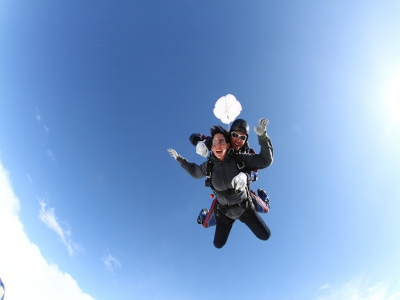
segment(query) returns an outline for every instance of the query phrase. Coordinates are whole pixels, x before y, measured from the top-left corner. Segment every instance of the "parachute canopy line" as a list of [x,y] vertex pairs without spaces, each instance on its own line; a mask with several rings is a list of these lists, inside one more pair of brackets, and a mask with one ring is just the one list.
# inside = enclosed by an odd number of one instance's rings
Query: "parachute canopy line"
[[5,290],[4,285],[0,277],[0,300],[3,300],[4,298]]
[[219,98],[215,104],[215,107],[213,111],[215,116],[219,119],[220,119],[222,123],[227,124],[229,125],[240,113],[242,109],[240,102],[231,94],[229,94],[220,98]]

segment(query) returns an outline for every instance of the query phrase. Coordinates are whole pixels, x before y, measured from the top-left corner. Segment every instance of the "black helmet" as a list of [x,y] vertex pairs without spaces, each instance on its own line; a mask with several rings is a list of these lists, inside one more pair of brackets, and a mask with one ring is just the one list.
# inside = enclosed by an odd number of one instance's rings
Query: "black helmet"
[[249,132],[249,126],[247,122],[245,120],[241,119],[237,119],[235,120],[234,120],[230,128],[230,132],[235,131],[233,130],[238,131],[246,133],[248,136]]

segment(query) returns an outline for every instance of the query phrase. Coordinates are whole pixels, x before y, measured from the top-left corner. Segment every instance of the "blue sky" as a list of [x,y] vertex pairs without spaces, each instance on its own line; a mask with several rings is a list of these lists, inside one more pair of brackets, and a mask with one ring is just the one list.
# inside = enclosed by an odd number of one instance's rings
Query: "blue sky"
[[[400,241],[398,212],[400,208],[400,18],[400,4],[396,1],[205,1],[6,1],[0,2],[0,226],[3,238],[0,255],[0,276],[6,288],[6,299],[150,299],[400,299]],[[271,212],[261,216],[273,232],[269,241],[260,241],[240,222],[236,222],[225,248],[218,250],[212,244],[214,228],[204,229],[195,222],[199,211],[211,203],[203,180],[193,180],[168,154],[166,148],[173,148],[189,160],[200,164],[203,160],[187,139],[192,132],[208,133],[210,125],[223,125],[212,113],[216,100],[227,94],[234,94],[244,108],[239,116],[255,126],[260,117],[269,119],[268,131],[274,146],[274,163],[259,173],[260,179],[251,187],[268,190],[271,200]],[[257,137],[252,132],[249,144],[258,151]]]

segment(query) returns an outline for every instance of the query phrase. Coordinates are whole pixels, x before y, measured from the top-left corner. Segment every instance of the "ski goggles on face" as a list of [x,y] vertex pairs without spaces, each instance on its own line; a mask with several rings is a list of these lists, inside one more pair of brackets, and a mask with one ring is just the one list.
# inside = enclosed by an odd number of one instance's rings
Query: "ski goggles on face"
[[219,144],[220,145],[226,145],[226,143],[225,139],[221,139],[219,140],[212,140],[212,146],[215,146]]
[[246,135],[242,135],[238,134],[235,132],[231,132],[231,136],[236,139],[238,139],[238,138],[243,141],[245,141],[247,137]]

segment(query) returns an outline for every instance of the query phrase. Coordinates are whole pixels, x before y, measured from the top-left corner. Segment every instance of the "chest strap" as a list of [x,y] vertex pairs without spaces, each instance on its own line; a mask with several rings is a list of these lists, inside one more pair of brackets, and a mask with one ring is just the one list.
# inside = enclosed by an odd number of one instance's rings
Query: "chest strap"
[[236,190],[232,188],[233,189],[228,189],[223,191],[219,191],[214,188],[213,190],[216,191],[214,192],[220,195],[233,195],[238,193],[240,192]]

